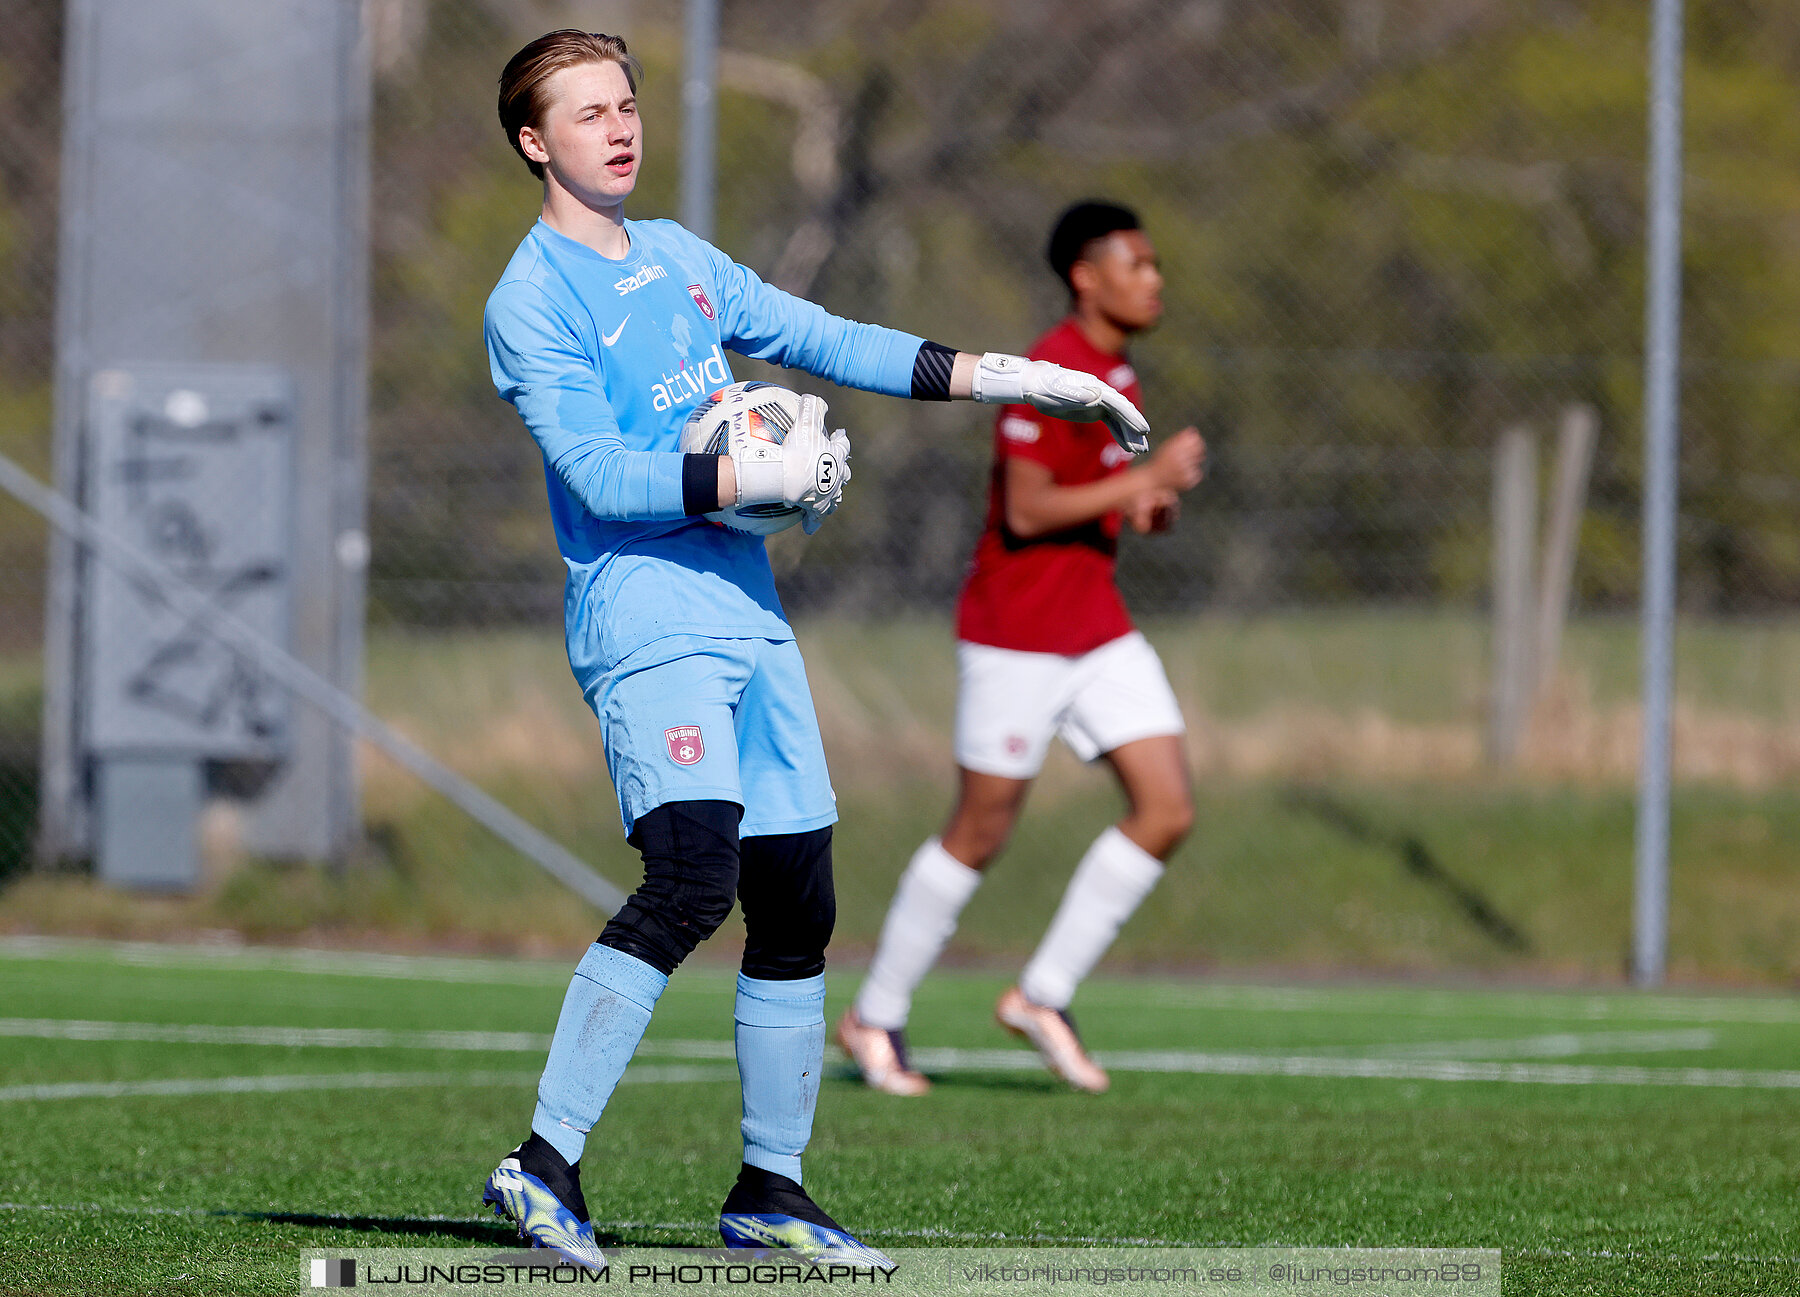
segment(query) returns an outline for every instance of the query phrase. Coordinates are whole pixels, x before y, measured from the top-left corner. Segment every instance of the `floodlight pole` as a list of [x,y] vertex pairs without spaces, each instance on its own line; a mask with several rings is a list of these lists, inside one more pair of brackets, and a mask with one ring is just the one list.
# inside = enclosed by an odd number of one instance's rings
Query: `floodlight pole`
[[683,135],[681,170],[681,223],[694,235],[709,242],[713,239],[715,199],[716,132],[716,84],[719,13],[718,0],[686,0],[685,62],[682,85]]
[[1653,0],[1650,70],[1645,406],[1645,460],[1642,623],[1643,729],[1635,846],[1632,980],[1642,987],[1662,984],[1666,967],[1669,900],[1669,828],[1679,426],[1681,248],[1683,0]]

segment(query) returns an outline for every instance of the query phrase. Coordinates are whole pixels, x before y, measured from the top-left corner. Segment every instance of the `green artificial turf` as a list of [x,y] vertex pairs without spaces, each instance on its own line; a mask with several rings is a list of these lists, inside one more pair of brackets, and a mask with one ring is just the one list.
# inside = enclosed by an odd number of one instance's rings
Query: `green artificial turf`
[[[1133,1242],[1219,1246],[1465,1246],[1503,1249],[1507,1293],[1790,1293],[1800,1289],[1799,1006],[1772,996],[1673,996],[1100,978],[1085,986],[1075,1008],[1092,1048],[1116,1059],[1113,1090],[1099,1098],[1064,1091],[997,1032],[989,1016],[1001,978],[950,972],[929,978],[916,1004],[910,1038],[939,1082],[926,1098],[900,1101],[865,1090],[829,1060],[806,1184],[847,1225],[881,1247]],[[482,1178],[526,1129],[543,1046],[566,984],[567,964],[46,943],[0,942],[0,1130],[0,1293],[296,1292],[308,1247],[504,1246],[509,1235],[477,1208]],[[707,1244],[738,1159],[738,1090],[730,1055],[731,971],[713,963],[676,974],[635,1065],[588,1148],[583,1177],[602,1239],[626,1245]],[[383,1032],[524,1033],[524,1038],[360,1037],[349,1046],[116,1038],[132,1027],[83,1028],[100,1039],[44,1038],[72,1021],[181,1028],[347,1028]],[[19,1087],[297,1077],[280,1093],[26,1095]],[[830,976],[834,1016],[858,977],[841,968]],[[1276,1075],[1282,1068],[1364,1069],[1381,1075]],[[1471,1068],[1485,1080],[1432,1079]],[[305,1088],[334,1077],[353,1088]]]

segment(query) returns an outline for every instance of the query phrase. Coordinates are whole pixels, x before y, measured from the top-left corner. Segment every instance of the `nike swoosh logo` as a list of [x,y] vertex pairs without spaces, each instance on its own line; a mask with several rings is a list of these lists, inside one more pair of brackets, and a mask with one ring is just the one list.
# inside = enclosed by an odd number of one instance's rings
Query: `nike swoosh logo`
[[630,317],[629,313],[620,322],[619,326],[610,334],[602,336],[603,345],[609,348],[613,346],[621,335],[624,328]]

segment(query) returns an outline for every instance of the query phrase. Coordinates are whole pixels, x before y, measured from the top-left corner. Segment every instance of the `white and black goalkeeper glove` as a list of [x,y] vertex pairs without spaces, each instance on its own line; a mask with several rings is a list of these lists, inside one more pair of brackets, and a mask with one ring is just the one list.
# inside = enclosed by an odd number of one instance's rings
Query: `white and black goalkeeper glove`
[[797,422],[779,445],[753,436],[738,437],[735,427],[727,450],[734,462],[738,489],[736,506],[785,503],[805,509],[803,524],[808,534],[816,532],[824,517],[836,509],[849,474],[849,440],[843,429],[827,436],[823,428],[827,404],[816,395],[802,394]]
[[971,396],[980,403],[1025,403],[1042,413],[1073,422],[1104,421],[1118,444],[1135,455],[1147,451],[1149,424],[1130,401],[1097,377],[1050,363],[1001,353],[983,354],[972,378]]
[[837,465],[835,490],[817,503],[805,505],[802,526],[805,534],[812,535],[822,527],[825,517],[835,511],[841,502],[842,492],[852,475],[850,465],[850,442],[846,431],[838,428],[826,440]]

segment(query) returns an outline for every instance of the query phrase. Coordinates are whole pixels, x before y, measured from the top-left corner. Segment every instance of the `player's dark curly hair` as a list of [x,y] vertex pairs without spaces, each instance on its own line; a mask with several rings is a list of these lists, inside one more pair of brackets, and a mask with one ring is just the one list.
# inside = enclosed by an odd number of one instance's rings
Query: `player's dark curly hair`
[[621,66],[634,95],[643,69],[620,36],[561,28],[539,37],[522,48],[508,62],[499,80],[498,114],[512,148],[524,159],[535,178],[543,179],[543,166],[525,155],[519,139],[519,131],[526,126],[538,127],[549,102],[546,86],[553,75],[565,68],[600,62],[616,62]]
[[1100,200],[1087,200],[1069,207],[1059,218],[1052,231],[1046,253],[1050,266],[1073,294],[1071,268],[1084,254],[1091,243],[1119,231],[1141,229],[1137,213],[1120,205]]

